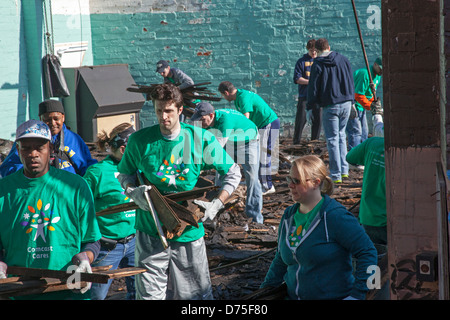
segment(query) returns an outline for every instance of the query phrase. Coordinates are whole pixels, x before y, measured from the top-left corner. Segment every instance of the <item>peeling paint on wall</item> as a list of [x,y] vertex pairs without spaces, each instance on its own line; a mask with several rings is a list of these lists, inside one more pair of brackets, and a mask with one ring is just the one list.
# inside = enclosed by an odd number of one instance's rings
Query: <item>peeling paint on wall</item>
[[154,12],[157,13],[184,12],[198,12],[208,10],[211,1],[195,0],[118,0],[105,2],[104,0],[90,0],[89,3],[91,13],[96,14],[120,13],[121,14],[150,13]]

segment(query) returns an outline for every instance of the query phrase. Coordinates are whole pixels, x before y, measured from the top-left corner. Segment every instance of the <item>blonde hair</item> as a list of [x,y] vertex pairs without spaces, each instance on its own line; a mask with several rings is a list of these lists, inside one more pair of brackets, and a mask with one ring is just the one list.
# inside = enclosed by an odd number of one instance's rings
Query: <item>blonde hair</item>
[[110,146],[112,151],[115,151],[116,148],[113,147],[110,142],[113,139],[119,134],[133,126],[129,123],[121,123],[112,129],[109,135],[107,134],[105,130],[103,130],[97,135],[97,139],[96,144],[99,150],[101,151],[105,151],[106,147],[106,145]]
[[306,155],[296,159],[292,162],[291,173],[294,167],[298,170],[299,178],[301,184],[305,184],[307,180],[313,179],[320,179],[321,192],[330,196],[333,192],[334,186],[332,180],[327,174],[327,168],[323,160],[318,157],[314,155]]

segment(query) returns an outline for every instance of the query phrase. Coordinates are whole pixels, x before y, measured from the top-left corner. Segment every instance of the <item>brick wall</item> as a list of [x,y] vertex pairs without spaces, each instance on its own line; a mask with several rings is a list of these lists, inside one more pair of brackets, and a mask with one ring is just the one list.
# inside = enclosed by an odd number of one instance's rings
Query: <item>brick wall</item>
[[[354,69],[365,67],[351,3],[339,0],[273,1],[237,1],[233,0],[209,1],[184,1],[182,6],[172,1],[170,5],[161,5],[158,1],[144,0],[139,7],[132,1],[111,1],[107,3],[97,0],[90,3],[94,64],[128,63],[133,77],[138,84],[160,83],[162,78],[155,72],[155,63],[160,59],[169,60],[172,66],[182,69],[197,82],[211,81],[209,88],[216,92],[218,84],[225,80],[232,81],[237,87],[255,91],[268,102],[281,118],[282,123],[294,122],[297,87],[292,83],[293,69],[296,62],[305,52],[304,46],[310,38],[328,37],[332,49],[346,55],[352,63]],[[357,1],[358,12],[370,65],[381,53],[381,30],[380,1]],[[141,113],[142,126],[147,126],[154,122],[152,107],[146,104]],[[226,101],[215,103],[216,107],[230,107]]]

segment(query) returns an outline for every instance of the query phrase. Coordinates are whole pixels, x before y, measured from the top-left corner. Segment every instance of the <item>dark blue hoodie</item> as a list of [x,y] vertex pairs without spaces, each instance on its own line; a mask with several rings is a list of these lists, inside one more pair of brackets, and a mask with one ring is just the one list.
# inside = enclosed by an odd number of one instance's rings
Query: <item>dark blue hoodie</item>
[[353,75],[350,63],[346,57],[332,50],[328,55],[317,57],[314,61],[311,71],[308,87],[308,92],[307,97],[308,105],[312,105],[317,104],[322,107],[354,100],[354,88]]

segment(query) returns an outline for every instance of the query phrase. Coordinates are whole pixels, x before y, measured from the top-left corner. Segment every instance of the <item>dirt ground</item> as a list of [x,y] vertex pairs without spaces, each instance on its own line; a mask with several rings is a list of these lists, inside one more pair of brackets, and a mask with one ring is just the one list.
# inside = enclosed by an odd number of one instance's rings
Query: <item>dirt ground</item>
[[[225,211],[218,215],[213,223],[205,224],[205,238],[214,297],[217,300],[241,300],[258,289],[264,278],[275,253],[277,242],[277,230],[280,219],[285,209],[294,203],[291,198],[285,176],[289,175],[290,161],[301,155],[314,154],[320,157],[328,164],[328,154],[325,141],[306,141],[294,146],[290,138],[280,139],[280,158],[278,171],[272,178],[277,192],[264,196],[263,215],[265,219],[264,224],[253,223],[244,215],[245,185],[241,184],[236,191],[234,200],[229,202]],[[348,179],[335,186],[333,197],[345,206],[357,217],[358,213],[363,171],[350,170]],[[124,299],[126,292],[124,279],[114,280],[106,299]]]

